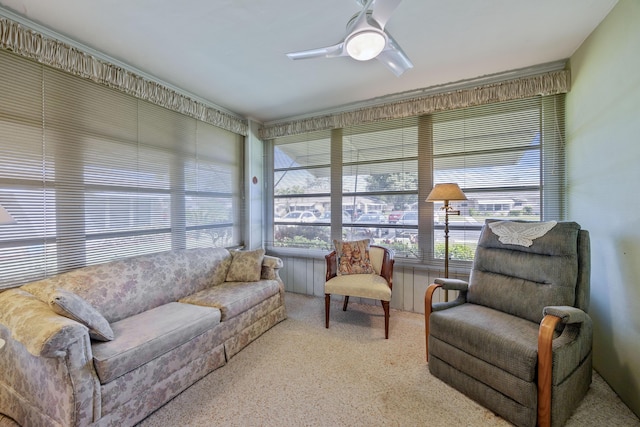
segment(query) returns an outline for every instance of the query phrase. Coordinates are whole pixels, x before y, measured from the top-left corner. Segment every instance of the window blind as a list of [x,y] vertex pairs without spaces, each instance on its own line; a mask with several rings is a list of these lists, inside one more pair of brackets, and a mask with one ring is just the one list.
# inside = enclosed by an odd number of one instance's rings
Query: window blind
[[[369,123],[323,133],[319,132],[277,138],[272,142],[276,153],[274,167],[276,229],[281,228],[281,217],[292,210],[313,210],[318,216],[303,226],[288,223],[287,240],[279,240],[278,232],[274,236],[275,246],[288,246],[299,237],[299,232],[305,229],[305,238],[297,240],[296,246],[321,247],[318,241],[324,241],[326,247],[331,247],[331,238],[370,238],[375,243],[393,247],[397,256],[428,262],[442,260],[444,256],[444,216],[441,203],[427,203],[426,198],[436,183],[456,182],[467,195],[468,201],[451,203],[461,214],[450,216],[450,259],[465,262],[472,260],[483,222],[488,218],[536,220],[564,219],[564,94],[495,103],[420,116]],[[343,226],[329,238],[327,233],[319,233],[317,226],[337,223]],[[282,177],[299,172],[299,185]],[[280,201],[298,199],[298,205],[283,205]],[[328,174],[332,177],[327,181],[321,181]]]
[[0,203],[17,222],[0,226],[0,286],[19,284],[75,268],[123,257],[174,249],[208,246],[232,247],[242,244],[242,136],[135,98],[129,95],[0,51]]
[[329,249],[331,240],[331,220],[333,208],[331,202],[332,135],[330,131],[320,131],[297,136],[278,138],[273,147],[273,198],[274,226],[269,239],[272,245],[277,246]]

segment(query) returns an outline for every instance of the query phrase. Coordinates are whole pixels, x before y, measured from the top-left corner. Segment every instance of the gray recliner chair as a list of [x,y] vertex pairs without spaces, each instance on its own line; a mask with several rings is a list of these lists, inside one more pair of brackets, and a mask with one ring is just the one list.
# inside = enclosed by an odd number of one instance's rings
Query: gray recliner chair
[[[428,366],[431,373],[517,426],[561,426],[568,419],[588,390],[592,376],[592,322],[588,314],[590,283],[590,235],[575,222],[536,222],[487,220],[481,232],[469,281],[437,278],[425,293],[425,328]],[[444,303],[432,303],[433,292],[440,287],[460,292],[457,300]]]

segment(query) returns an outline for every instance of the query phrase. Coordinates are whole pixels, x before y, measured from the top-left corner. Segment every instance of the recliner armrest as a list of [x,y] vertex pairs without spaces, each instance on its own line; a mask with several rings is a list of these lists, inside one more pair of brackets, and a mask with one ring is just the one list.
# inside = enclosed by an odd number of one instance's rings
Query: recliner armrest
[[[425,305],[425,329],[426,351],[426,359],[428,363],[428,350],[429,328],[429,317],[432,312],[446,309],[466,303],[466,292],[468,288],[468,282],[458,279],[438,278],[435,279],[433,284],[429,285],[425,293],[424,301]],[[458,297],[453,301],[438,303],[433,303],[433,294],[439,287],[448,290],[454,290],[459,291]]]
[[437,284],[442,285],[442,288],[446,290],[463,291],[468,291],[468,282],[463,280],[458,279],[440,278],[436,278],[433,283]]
[[584,323],[586,320],[588,315],[582,310],[578,308],[570,306],[548,306],[543,309],[543,316],[550,315],[555,316],[561,319],[560,322],[564,324]]

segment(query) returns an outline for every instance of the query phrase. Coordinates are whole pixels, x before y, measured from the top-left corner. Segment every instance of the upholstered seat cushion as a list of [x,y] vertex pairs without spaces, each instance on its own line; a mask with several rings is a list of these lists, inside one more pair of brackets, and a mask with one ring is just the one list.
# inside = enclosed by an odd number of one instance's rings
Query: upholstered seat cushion
[[220,323],[221,314],[218,309],[210,307],[204,307],[176,302],[172,302],[141,313],[111,324],[115,337],[113,341],[94,343],[92,347],[95,368],[101,383],[105,384],[119,377],[176,348]]
[[[479,381],[522,405],[532,408],[536,408],[537,354],[537,343],[539,328],[537,323],[483,306],[469,303],[444,310],[432,312],[429,318],[430,327],[429,346],[429,363],[431,372],[440,377],[446,365],[453,369],[460,378],[467,376]],[[564,339],[555,334],[552,382],[554,386],[560,385],[574,372],[576,364],[588,358],[591,346],[591,333],[577,334],[578,325],[565,325],[570,330],[565,332]],[[586,321],[579,326],[591,331],[591,321]],[[470,380],[463,383],[462,388],[471,387]],[[575,340],[568,341],[568,336]]]
[[221,321],[225,321],[234,317],[242,313],[279,292],[279,283],[275,280],[261,280],[257,282],[226,282],[220,285],[209,288],[181,299],[180,302],[202,306],[218,308],[221,312]]
[[349,275],[336,276],[325,283],[325,294],[332,294],[347,295],[357,297],[368,298],[385,301],[390,301],[392,292],[386,280],[381,276],[374,274],[353,274]]
[[430,328],[430,335],[476,358],[486,361],[518,378],[528,381],[534,381],[536,373],[537,359],[537,341],[539,325],[531,321],[513,316],[484,306],[473,304],[465,304],[445,310],[433,312],[429,318]]

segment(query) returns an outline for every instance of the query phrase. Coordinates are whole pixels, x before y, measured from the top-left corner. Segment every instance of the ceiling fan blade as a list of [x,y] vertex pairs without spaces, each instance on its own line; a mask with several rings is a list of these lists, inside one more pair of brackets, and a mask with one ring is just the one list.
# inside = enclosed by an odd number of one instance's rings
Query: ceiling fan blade
[[321,57],[328,57],[328,58],[340,56],[344,56],[344,50],[343,48],[344,42],[341,42],[335,45],[326,47],[311,49],[303,51],[293,52],[285,54],[291,59],[297,60],[300,59],[305,59]]
[[373,4],[371,16],[380,26],[383,30],[386,24],[392,14],[401,1],[402,0],[375,0]]
[[370,26],[369,22],[367,20],[367,13],[368,11],[376,0],[357,0],[362,6],[362,10],[358,13],[356,17],[352,18],[347,27],[347,33],[348,35],[362,28]]
[[391,36],[387,33],[388,39],[387,47],[376,58],[383,63],[398,77],[403,74],[407,70],[413,68],[413,64],[408,57]]

